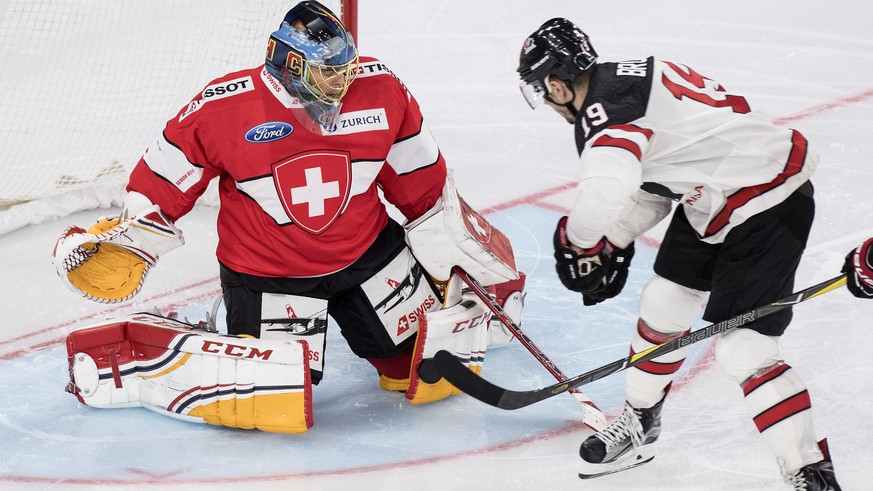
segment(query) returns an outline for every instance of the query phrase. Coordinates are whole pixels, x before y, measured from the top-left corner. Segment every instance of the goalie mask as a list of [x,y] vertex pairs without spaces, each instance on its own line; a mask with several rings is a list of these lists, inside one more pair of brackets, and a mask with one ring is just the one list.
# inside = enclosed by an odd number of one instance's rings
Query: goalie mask
[[341,101],[355,77],[358,63],[358,54],[351,34],[345,25],[328,9],[316,1],[305,1],[299,3],[286,14],[278,30],[272,33],[268,42],[265,66],[268,72],[282,84],[289,94],[300,101],[301,108],[294,109],[298,120],[309,130],[318,132],[320,126],[326,129],[332,128],[341,109]]
[[521,51],[518,72],[521,78],[521,92],[532,109],[539,107],[544,99],[550,100],[547,85],[547,78],[551,76],[563,81],[571,89],[573,81],[581,73],[594,65],[597,55],[587,35],[569,20],[562,18],[554,18],[545,23],[525,40]]

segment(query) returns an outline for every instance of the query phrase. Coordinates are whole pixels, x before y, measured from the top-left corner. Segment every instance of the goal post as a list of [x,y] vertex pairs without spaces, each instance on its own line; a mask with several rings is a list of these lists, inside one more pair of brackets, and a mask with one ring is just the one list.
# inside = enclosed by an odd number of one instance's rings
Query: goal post
[[[267,40],[296,1],[254,0],[212,0],[206,3],[183,0],[150,0],[142,3],[111,0],[9,0],[0,11],[0,210],[0,233],[90,208],[120,205],[128,174],[145,149],[171,117],[211,80],[225,73],[263,64]],[[357,0],[321,0],[357,34]]]

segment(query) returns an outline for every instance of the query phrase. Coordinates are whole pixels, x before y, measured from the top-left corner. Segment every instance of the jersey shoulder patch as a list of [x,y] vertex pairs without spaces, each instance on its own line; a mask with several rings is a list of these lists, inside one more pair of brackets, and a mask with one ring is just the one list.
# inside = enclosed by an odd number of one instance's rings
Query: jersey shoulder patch
[[591,79],[588,93],[577,117],[575,125],[577,149],[581,154],[587,141],[607,127],[618,124],[625,124],[644,117],[646,113],[651,90],[654,68],[654,57],[644,59],[602,63],[598,65]]
[[396,76],[386,65],[376,58],[370,57],[365,57],[361,56],[358,63],[356,78],[367,78],[382,75],[389,75],[396,78]]
[[252,92],[256,90],[255,80],[258,70],[244,70],[246,71],[235,72],[216,79],[211,82],[195,97],[189,102],[188,106],[180,112],[177,119],[178,123],[181,123],[195,113],[199,111],[208,103],[237,96],[248,92]]

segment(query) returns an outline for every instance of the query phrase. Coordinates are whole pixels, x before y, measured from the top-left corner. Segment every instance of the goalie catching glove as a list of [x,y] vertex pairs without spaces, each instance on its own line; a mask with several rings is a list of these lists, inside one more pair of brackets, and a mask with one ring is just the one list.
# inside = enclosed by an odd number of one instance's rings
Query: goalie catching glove
[[584,305],[591,306],[618,295],[626,283],[631,260],[634,254],[634,243],[623,249],[615,247],[605,237],[593,247],[585,250],[574,249],[567,236],[566,225],[568,217],[564,216],[559,220],[554,237],[554,243],[557,274],[563,285],[570,290],[582,293]]
[[67,228],[58,240],[53,251],[53,263],[58,274],[69,289],[89,299],[105,303],[115,303],[129,299],[139,291],[150,268],[155,265],[160,256],[184,244],[183,233],[166,218],[157,206],[152,205],[139,216],[128,219],[112,218],[102,218],[87,231],[77,226]]

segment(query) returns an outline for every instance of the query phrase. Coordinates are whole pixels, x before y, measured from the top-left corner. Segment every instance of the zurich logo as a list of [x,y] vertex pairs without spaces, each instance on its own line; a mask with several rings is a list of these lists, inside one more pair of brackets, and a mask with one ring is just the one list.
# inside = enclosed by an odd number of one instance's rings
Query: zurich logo
[[245,140],[254,143],[266,143],[278,140],[287,137],[293,132],[293,128],[290,124],[283,122],[267,122],[254,127],[247,131],[245,135]]

